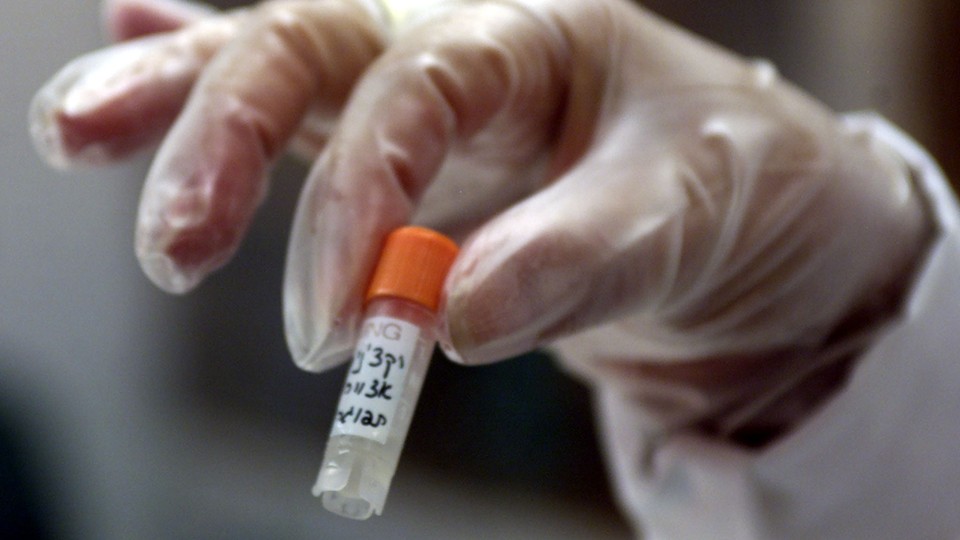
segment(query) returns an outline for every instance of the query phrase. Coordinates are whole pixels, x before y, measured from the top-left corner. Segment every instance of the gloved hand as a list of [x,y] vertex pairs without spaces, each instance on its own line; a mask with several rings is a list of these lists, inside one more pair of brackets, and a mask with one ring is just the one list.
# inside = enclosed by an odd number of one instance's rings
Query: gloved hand
[[300,200],[290,241],[284,295],[287,338],[294,358],[304,369],[321,370],[345,359],[357,334],[363,289],[385,234],[412,220],[462,238],[465,243],[445,287],[443,346],[452,357],[469,365],[495,361],[553,342],[566,364],[595,383],[634,399],[661,425],[695,422],[750,409],[800,383],[808,374],[855,351],[883,320],[922,249],[928,231],[924,210],[901,159],[870,137],[848,128],[828,110],[779,79],[769,64],[743,61],[621,0],[388,1],[286,0],[216,16],[145,0],[114,0],[107,11],[113,32],[121,39],[161,30],[75,61],[40,92],[31,117],[41,152],[57,164],[112,161],[164,138],[144,187],[136,235],[136,251],[147,274],[166,291],[185,292],[230,258],[265,193],[269,166],[291,144],[316,159]]

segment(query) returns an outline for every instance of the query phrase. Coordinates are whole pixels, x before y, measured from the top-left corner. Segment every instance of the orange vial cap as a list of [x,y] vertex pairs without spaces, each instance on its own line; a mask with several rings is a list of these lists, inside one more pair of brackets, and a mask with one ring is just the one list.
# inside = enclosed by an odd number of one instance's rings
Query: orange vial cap
[[392,231],[387,237],[377,266],[366,294],[366,302],[379,297],[397,297],[415,302],[433,311],[437,311],[441,292],[448,272],[458,252],[458,247],[450,238],[427,228],[415,226],[407,226]]

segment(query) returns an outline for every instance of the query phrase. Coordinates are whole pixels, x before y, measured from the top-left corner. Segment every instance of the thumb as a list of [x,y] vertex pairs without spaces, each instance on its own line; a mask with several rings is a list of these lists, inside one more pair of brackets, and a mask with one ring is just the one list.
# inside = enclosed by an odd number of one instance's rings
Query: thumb
[[[654,170],[640,178],[634,175],[637,168],[603,164],[604,158],[587,156],[576,168],[560,180],[488,222],[465,242],[448,279],[445,317],[449,342],[442,345],[452,359],[473,364],[496,361],[523,353],[557,337],[621,315],[625,311],[653,301],[651,293],[674,274],[684,233],[685,194],[680,186],[655,179],[677,173],[670,162],[656,165],[652,158],[646,168]],[[637,189],[622,189],[628,182]]]
[[[627,106],[622,116],[597,130],[605,134],[565,176],[478,230],[464,245],[447,281],[448,353],[469,364],[502,360],[546,343],[606,323],[627,326],[633,337],[626,358],[691,358],[758,351],[791,346],[816,346],[845,314],[884,278],[884,261],[900,260],[903,241],[915,228],[901,217],[915,210],[915,201],[901,201],[903,175],[883,169],[864,142],[843,134],[835,120],[818,105],[777,86],[710,87],[650,96]],[[879,232],[891,242],[882,246],[864,240]]]

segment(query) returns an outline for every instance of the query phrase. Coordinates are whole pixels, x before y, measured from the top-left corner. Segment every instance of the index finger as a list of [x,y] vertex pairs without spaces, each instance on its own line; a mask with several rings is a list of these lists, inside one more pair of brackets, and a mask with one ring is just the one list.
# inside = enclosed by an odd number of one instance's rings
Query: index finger
[[321,370],[347,358],[361,315],[363,291],[383,240],[392,229],[408,223],[419,201],[448,158],[458,151],[466,154],[485,153],[492,163],[525,165],[531,156],[548,147],[554,121],[563,101],[566,52],[560,33],[547,22],[514,5],[492,2],[466,6],[425,21],[421,25],[401,32],[393,46],[371,67],[354,92],[337,130],[308,179],[296,214],[289,248],[285,280],[284,309],[288,343],[296,363],[306,369]]

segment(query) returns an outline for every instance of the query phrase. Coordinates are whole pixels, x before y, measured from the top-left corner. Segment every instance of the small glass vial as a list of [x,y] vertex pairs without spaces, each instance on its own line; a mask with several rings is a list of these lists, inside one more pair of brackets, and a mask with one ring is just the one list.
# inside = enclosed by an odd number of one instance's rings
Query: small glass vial
[[362,328],[337,409],[321,468],[313,492],[329,511],[354,519],[366,519],[374,513],[381,514],[436,342],[437,312],[440,295],[447,273],[459,250],[452,240],[431,230],[420,227],[402,227],[389,235],[367,292]]

